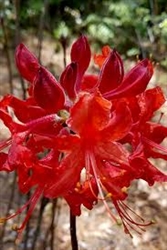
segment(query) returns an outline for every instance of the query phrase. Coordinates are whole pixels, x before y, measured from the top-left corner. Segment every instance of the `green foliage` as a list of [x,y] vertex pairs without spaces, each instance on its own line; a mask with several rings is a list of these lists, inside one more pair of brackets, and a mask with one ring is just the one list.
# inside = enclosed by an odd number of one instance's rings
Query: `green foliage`
[[[65,38],[68,42],[73,36],[77,36],[81,33],[86,33],[90,38],[96,47],[106,44],[116,48],[121,53],[128,57],[133,57],[139,54],[143,57],[148,56],[149,53],[153,54],[154,59],[160,61],[166,61],[167,29],[167,7],[166,0],[140,0],[136,1],[132,0],[89,0],[85,1],[77,0],[20,0],[20,24],[21,28],[26,30],[31,29],[38,31],[42,13],[45,13],[43,29],[53,35],[56,40],[61,41]],[[12,14],[13,8],[11,0],[0,0],[0,8],[3,4],[3,12],[5,16],[7,24],[12,32],[13,29],[12,24],[14,17]]]
[[[15,16],[13,12],[13,4],[12,6],[9,0],[0,0],[0,18],[2,28],[4,26],[9,28],[5,31],[7,32],[9,36],[14,32],[15,27],[14,22]],[[3,42],[4,38],[4,33],[3,28],[1,29],[0,27],[0,41]]]

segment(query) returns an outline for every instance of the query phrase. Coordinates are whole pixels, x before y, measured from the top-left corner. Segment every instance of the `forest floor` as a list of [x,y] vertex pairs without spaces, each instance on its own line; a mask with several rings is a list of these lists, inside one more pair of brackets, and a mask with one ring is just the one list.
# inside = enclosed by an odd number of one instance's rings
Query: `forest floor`
[[[129,197],[126,203],[138,214],[147,220],[154,220],[155,224],[148,226],[141,236],[134,232],[133,238],[125,234],[122,227],[114,224],[108,216],[103,203],[99,202],[91,212],[83,207],[81,216],[77,218],[77,231],[79,247],[80,250],[163,250],[167,250],[167,239],[166,235],[167,229],[167,184],[156,184],[151,188],[143,181],[135,181],[129,192]],[[71,250],[69,224],[69,209],[66,203],[62,199],[58,199],[54,221],[54,227],[52,223],[53,202],[47,202],[43,214],[42,222],[39,221],[39,217],[40,201],[30,221],[29,226],[28,235],[19,244],[15,244],[16,233],[11,229],[12,225],[18,221],[14,219],[8,222],[4,233],[0,240],[0,250],[51,250]],[[14,175],[10,174],[0,173],[0,217],[5,216],[10,200],[11,202],[10,213],[16,211],[18,207],[25,203],[25,197],[18,195],[18,191],[16,187],[12,197]],[[46,39],[43,44],[42,53],[42,59],[43,65],[47,67],[58,76],[63,68],[63,57],[61,53],[55,53],[55,45],[52,40]],[[9,93],[8,74],[7,64],[5,59],[1,56],[0,61],[0,96]],[[157,84],[161,85],[167,95],[166,89],[167,83],[165,81],[167,74],[160,69],[157,69],[151,83],[153,85]],[[12,65],[13,73],[14,95],[21,96],[22,92],[16,72],[16,68]],[[26,44],[36,54],[37,41],[30,38]],[[167,167],[165,162],[156,161],[156,166],[163,171],[167,173]],[[0,138],[5,138],[8,132],[0,122]],[[39,233],[34,249],[32,249],[34,237],[37,232]],[[167,117],[167,111],[164,106],[164,117]],[[0,225],[0,232],[3,232],[3,225]],[[19,216],[19,221],[22,221],[22,216]],[[41,228],[36,228],[39,223]],[[114,211],[111,204],[111,210]],[[52,238],[54,231],[54,240]],[[70,60],[68,55],[67,60]]]

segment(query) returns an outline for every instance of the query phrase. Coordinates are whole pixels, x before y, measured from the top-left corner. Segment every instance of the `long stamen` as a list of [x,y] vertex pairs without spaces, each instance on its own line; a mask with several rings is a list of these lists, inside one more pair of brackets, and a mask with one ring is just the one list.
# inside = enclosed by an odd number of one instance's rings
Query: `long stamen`
[[[128,228],[128,227],[140,235],[143,234],[141,233],[146,231],[146,230],[140,226],[135,224],[131,224],[133,223],[129,221],[124,218],[123,216],[123,215],[119,217],[121,217],[125,232],[126,233],[130,234],[131,237],[133,237],[132,234],[131,234],[129,229]],[[145,226],[144,224],[143,226]]]
[[87,180],[91,191],[94,197],[98,200],[102,201],[106,198],[103,199],[103,198],[96,195],[94,191],[92,186],[91,179],[90,169],[91,167],[90,158],[86,156],[85,159],[86,173],[86,180]]
[[[134,211],[121,201],[113,200],[113,203],[120,217],[126,233],[130,234],[131,238],[132,236],[132,235],[129,230],[128,227],[133,230],[137,232],[139,234],[141,234],[141,231],[145,231],[143,227],[148,226],[152,224],[152,222],[144,223],[144,219],[134,212]],[[119,224],[118,221],[114,215],[112,214],[110,209],[108,205],[104,196],[104,188],[99,177],[98,178],[97,166],[95,157],[93,153],[88,151],[85,156],[85,162],[87,174],[86,177],[88,178],[91,187],[90,179],[90,170],[92,167],[93,174],[99,191],[100,197],[101,201],[102,200],[109,215],[115,222]],[[142,221],[142,223],[138,222],[136,222],[126,210],[127,209],[141,221]],[[90,186],[91,190],[93,190],[92,189]]]
[[[151,224],[152,224],[152,222],[144,223],[142,223],[134,221],[134,219],[132,219],[132,217],[128,214],[124,208],[123,206],[122,208],[122,202],[120,201],[118,201],[119,206],[121,207],[120,210],[123,216],[130,222],[138,226],[147,226]],[[134,212],[133,213],[135,216],[140,218],[141,220],[141,217]],[[128,210],[131,210],[128,208],[127,206]],[[143,218],[142,221],[144,221]]]
[[122,205],[121,201],[117,201],[117,203],[119,207],[119,211],[120,213],[123,217],[125,219],[130,222],[135,224],[136,225],[140,225],[136,222],[135,222],[128,212],[126,211]]
[[89,156],[88,158],[86,154],[85,159],[86,173],[86,181],[88,181],[89,186],[92,193],[94,197],[98,200],[99,200],[99,196],[98,198],[94,191],[92,186],[90,172],[90,163]]
[[100,198],[103,202],[108,213],[108,214],[112,220],[114,220],[117,224],[118,222],[118,221],[116,217],[112,214],[108,205],[105,199],[101,185],[101,183],[98,176],[97,175],[97,170],[96,161],[93,153],[88,151],[87,153],[86,151],[86,164],[89,164],[85,166],[87,167],[86,168],[90,170],[91,166],[92,167],[93,173],[98,189],[100,196]]
[[127,209],[131,212],[142,221],[144,222],[144,219],[139,215],[132,209],[126,205],[123,201],[120,201],[120,205],[122,206],[123,210],[126,209]]
[[27,214],[21,226],[19,227],[12,228],[17,231],[18,231],[19,235],[18,233],[17,240],[20,238],[22,232],[26,225],[26,224],[30,217],[31,216],[36,204],[43,192],[43,188],[39,187],[35,190],[35,191],[31,198],[19,209],[18,208],[17,212],[5,218],[1,218],[0,221],[2,223],[6,220],[8,220],[15,217],[16,216],[24,211],[29,204],[30,206],[28,210]]
[[[137,233],[141,235],[141,232],[142,231],[146,231],[145,230],[143,227],[151,225],[153,222],[144,223],[144,220],[130,208],[121,201],[113,201],[114,205],[118,212],[121,219],[126,233],[130,234],[132,236],[128,228],[129,227],[133,230],[137,232]],[[131,212],[142,221],[143,221],[143,223],[137,222],[132,218],[128,212],[126,212],[125,208],[129,210]],[[140,231],[138,230],[142,230]]]
[[144,142],[145,142],[149,145],[157,149],[162,151],[167,154],[167,149],[161,145],[158,144],[152,141],[145,137],[143,137]]
[[20,234],[26,225],[27,222],[32,214],[33,211],[36,205],[36,204],[43,192],[43,187],[42,190],[39,186],[39,189],[38,187],[36,191],[35,191],[31,200],[30,206],[28,210],[27,214],[21,226],[17,228],[17,231],[19,231],[19,235]]
[[118,205],[117,201],[114,202],[113,200],[114,205],[119,214],[119,215],[121,219],[122,225],[123,223],[125,233],[129,234],[132,238],[133,237],[128,228],[129,227],[133,230],[137,232],[138,234],[142,234],[133,226],[134,225],[130,223],[129,220],[127,220],[124,216],[124,215],[121,210],[119,206]]

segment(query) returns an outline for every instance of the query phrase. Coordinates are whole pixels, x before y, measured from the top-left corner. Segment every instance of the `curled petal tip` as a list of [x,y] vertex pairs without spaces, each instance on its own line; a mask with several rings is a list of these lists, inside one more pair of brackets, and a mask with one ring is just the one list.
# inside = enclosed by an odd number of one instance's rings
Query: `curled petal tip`
[[120,56],[115,49],[111,51],[108,56],[105,60],[102,66],[100,74],[98,84],[99,82],[99,90],[102,92],[100,93],[105,93],[109,92],[118,87],[121,83],[123,79],[124,73],[123,64],[122,60]]
[[77,69],[78,67],[76,62],[73,62],[67,66],[61,75],[60,79],[60,83],[63,88],[70,99],[75,99],[76,96],[75,85],[77,74]]
[[22,77],[26,79],[28,81],[32,83],[37,73],[40,66],[38,60],[28,49],[23,43],[22,43],[18,45],[15,52],[15,59],[17,67]]
[[34,84],[34,92],[33,94],[35,99],[39,106],[45,109],[50,112],[56,112],[63,108],[65,100],[65,98],[63,90],[56,80],[52,74],[43,67],[40,67],[40,70],[39,70],[36,78]]
[[81,88],[81,83],[82,77],[84,74],[88,66],[89,66],[91,55],[90,47],[86,37],[83,34],[77,41],[76,40],[72,46],[71,53],[71,60],[72,62],[76,62],[78,65],[77,75],[75,85],[76,92],[80,92],[79,91]]

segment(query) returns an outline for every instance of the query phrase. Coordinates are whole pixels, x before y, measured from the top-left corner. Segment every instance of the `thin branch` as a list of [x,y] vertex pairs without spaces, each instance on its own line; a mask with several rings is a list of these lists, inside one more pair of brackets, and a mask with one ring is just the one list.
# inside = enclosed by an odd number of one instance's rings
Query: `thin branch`
[[72,250],[78,250],[78,242],[76,232],[76,216],[73,215],[71,209],[70,211],[70,228],[71,242]]
[[[16,179],[16,173],[14,173],[13,180],[11,186],[11,193],[9,199],[9,201],[6,213],[6,217],[8,216],[10,211],[12,207],[12,205],[14,198],[15,189]],[[3,225],[3,228],[1,233],[0,238],[2,241],[1,246],[1,250],[3,249],[3,238],[5,234],[6,229],[6,225],[7,221],[5,221]]]
[[58,199],[54,199],[52,203],[52,210],[51,221],[49,226],[47,230],[46,229],[45,237],[44,237],[45,239],[44,243],[43,241],[43,247],[41,249],[45,250],[47,247],[47,243],[46,239],[48,239],[50,233],[51,235],[49,245],[51,250],[54,250],[54,241],[55,231],[58,221],[59,216],[60,214],[60,210],[59,206],[57,206]]
[[41,60],[42,44],[43,40],[43,32],[45,20],[48,6],[49,4],[49,0],[44,0],[44,3],[42,7],[40,18],[39,25],[38,40],[38,59],[40,63]]
[[66,53],[67,47],[67,40],[68,38],[61,37],[60,40],[61,46],[62,44],[63,52],[63,57],[64,69],[66,67],[67,63],[67,57]]
[[[24,240],[24,245],[23,250],[27,250],[28,248],[28,242],[29,236],[30,226],[30,222],[29,219],[26,225],[25,233]],[[26,196],[26,201],[28,201],[30,199],[31,195],[30,191],[29,191]],[[26,213],[27,213],[29,209],[29,204],[26,209]]]
[[32,246],[31,250],[35,250],[37,239],[40,232],[40,229],[43,215],[45,208],[48,203],[48,199],[44,197],[43,197],[41,201],[40,209],[39,211],[39,215],[37,221],[37,225],[36,229],[34,233],[33,239]]
[[53,250],[54,250],[54,243],[55,229],[55,222],[54,224],[55,220],[55,216],[57,205],[57,199],[54,199],[52,205],[52,219],[50,229],[51,236],[50,241],[50,249]]
[[0,17],[0,21],[2,29],[4,40],[4,49],[6,56],[7,64],[9,79],[9,85],[11,94],[13,94],[13,83],[12,68],[11,57],[10,59],[9,44],[8,37],[6,27],[4,22],[5,16],[4,12],[2,17]]
[[[20,0],[13,0],[13,2],[15,9],[16,18],[15,25],[16,29],[14,30],[16,30],[15,35],[15,47],[19,44],[21,39],[20,26]],[[23,79],[19,74],[20,81],[23,97],[24,100],[26,97],[26,89],[25,84]]]

